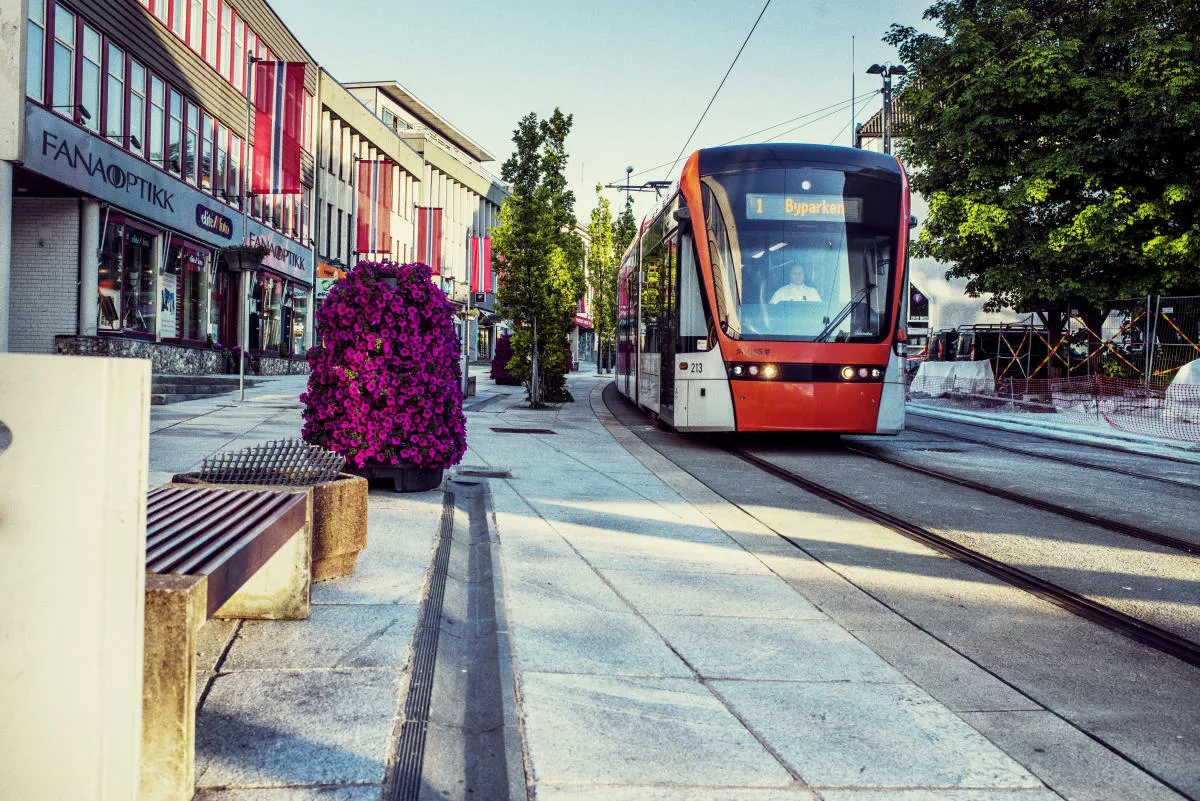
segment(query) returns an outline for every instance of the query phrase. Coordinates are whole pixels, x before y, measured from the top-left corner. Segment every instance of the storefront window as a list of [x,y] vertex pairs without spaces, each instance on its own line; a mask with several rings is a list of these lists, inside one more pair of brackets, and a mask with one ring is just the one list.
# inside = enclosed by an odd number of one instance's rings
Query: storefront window
[[100,330],[114,332],[118,331],[154,335],[157,309],[154,255],[155,235],[118,220],[109,220],[103,236],[99,269],[98,326]]
[[173,281],[175,288],[176,323],[172,331],[164,318],[162,337],[177,337],[190,340],[203,340],[207,334],[206,302],[209,291],[209,253],[199,247],[184,243],[173,243],[168,253],[167,270],[164,276],[164,287]]
[[290,353],[297,355],[302,355],[306,352],[305,341],[306,322],[308,315],[310,293],[306,287],[294,286],[292,294],[291,333],[291,346]]
[[284,300],[284,280],[264,273],[260,278],[261,318],[261,348],[266,351],[279,351],[282,334]]

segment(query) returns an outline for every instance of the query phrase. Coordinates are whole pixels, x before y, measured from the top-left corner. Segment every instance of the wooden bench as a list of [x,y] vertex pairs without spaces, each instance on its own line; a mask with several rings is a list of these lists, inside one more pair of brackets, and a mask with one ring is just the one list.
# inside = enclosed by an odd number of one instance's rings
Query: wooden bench
[[144,801],[188,801],[194,792],[197,637],[200,627],[208,618],[307,619],[310,613],[311,509],[304,490],[254,490],[166,486],[149,492],[147,501],[142,773],[140,798]]

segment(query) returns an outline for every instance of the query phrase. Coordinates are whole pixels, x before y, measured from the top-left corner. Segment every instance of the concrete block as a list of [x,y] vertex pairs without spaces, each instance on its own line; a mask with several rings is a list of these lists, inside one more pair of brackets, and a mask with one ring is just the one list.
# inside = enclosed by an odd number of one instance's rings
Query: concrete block
[[311,496],[313,527],[312,558],[312,581],[319,581],[346,576],[353,573],[359,552],[367,547],[368,534],[367,513],[368,481],[364,478],[343,473],[338,480],[311,487]]
[[[310,527],[307,523],[304,528],[296,532],[250,579],[246,584],[216,611],[214,618],[237,618],[283,620],[305,620],[311,615],[311,564]],[[311,501],[309,507],[311,521]]]
[[143,683],[142,748],[140,796],[141,801],[186,801],[191,798],[194,784],[197,635],[206,618],[207,582],[205,576],[188,576],[147,574],[145,593],[145,629]]

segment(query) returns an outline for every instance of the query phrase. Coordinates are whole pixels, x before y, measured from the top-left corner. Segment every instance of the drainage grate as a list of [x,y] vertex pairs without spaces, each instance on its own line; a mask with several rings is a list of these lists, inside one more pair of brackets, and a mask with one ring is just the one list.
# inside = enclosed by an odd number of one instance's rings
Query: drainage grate
[[345,463],[345,458],[321,447],[293,439],[274,441],[245,448],[237,452],[225,452],[203,460],[201,470],[195,476],[204,482],[216,483],[303,486],[331,481],[337,478]]
[[502,479],[512,478],[511,472],[504,470],[469,469],[460,469],[455,472],[455,476],[477,477],[490,478],[504,478]]
[[552,430],[539,428],[498,428],[494,427],[490,430],[496,433],[513,434],[546,434],[553,435],[558,433]]

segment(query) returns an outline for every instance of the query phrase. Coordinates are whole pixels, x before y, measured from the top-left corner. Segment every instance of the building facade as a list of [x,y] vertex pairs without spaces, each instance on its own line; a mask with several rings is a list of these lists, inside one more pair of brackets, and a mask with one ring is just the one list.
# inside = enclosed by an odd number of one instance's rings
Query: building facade
[[[152,358],[156,372],[219,372],[241,337],[263,373],[301,370],[312,329],[313,260],[310,239],[312,214],[314,110],[318,79],[315,63],[266,3],[256,0],[25,0],[18,91],[4,95],[0,117],[14,113],[21,126],[3,154],[11,240],[0,255],[0,298],[8,317],[1,320],[6,349],[20,352],[134,355]],[[254,60],[299,62],[305,65],[301,151],[302,192],[254,197],[245,191],[253,143]],[[251,245],[254,258],[226,259],[229,249],[246,253]],[[6,20],[21,4],[4,0]]]
[[[489,321],[493,294],[469,297],[471,240],[496,225],[507,188],[481,166],[493,156],[396,83],[340,84],[317,64],[264,0],[0,0],[0,27],[19,32],[20,47],[0,54],[0,351],[147,357],[159,373],[219,373],[231,369],[234,349],[246,348],[250,373],[303,372],[305,352],[314,340],[314,309],[329,286],[360,258],[416,259],[419,207],[442,208],[441,257],[434,280],[460,305],[482,306]],[[300,146],[301,192],[255,196],[248,191],[255,129],[255,61],[302,63],[304,68]],[[385,237],[363,246],[358,231],[363,202],[358,172],[365,161],[387,172],[388,196],[371,203],[386,216]],[[463,334],[485,358],[491,353],[490,331],[481,336],[476,321]]]

